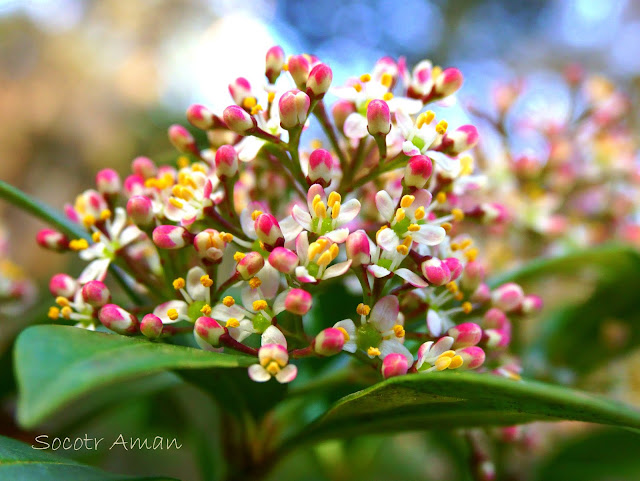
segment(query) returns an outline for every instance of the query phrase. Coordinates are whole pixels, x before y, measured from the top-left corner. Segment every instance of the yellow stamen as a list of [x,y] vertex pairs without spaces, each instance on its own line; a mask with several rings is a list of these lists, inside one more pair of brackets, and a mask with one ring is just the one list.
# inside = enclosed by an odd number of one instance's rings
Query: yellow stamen
[[404,220],[405,216],[406,216],[405,211],[403,208],[399,208],[396,210],[395,217],[396,222],[400,222],[400,221]]
[[396,251],[400,254],[404,256],[405,256],[408,254],[409,250],[405,245],[399,245],[396,247]]
[[180,277],[174,280],[172,284],[173,284],[173,288],[176,290],[183,289],[186,285],[186,283],[184,279]]
[[101,232],[97,231],[92,234],[92,239],[94,243],[98,243],[100,241],[101,237]]
[[441,225],[441,227],[446,231],[444,232],[448,233],[450,232],[452,228],[452,224],[448,222],[446,222]]
[[201,163],[196,163],[191,166],[191,170],[195,172],[197,172],[206,173],[207,171],[206,166]]
[[222,301],[222,302],[226,307],[230,307],[234,305],[235,303],[235,301],[233,297],[231,296],[225,296]]
[[111,218],[112,213],[111,212],[109,209],[104,209],[100,214],[100,218],[103,222],[104,221],[108,219]]
[[361,92],[362,90],[362,85],[358,84],[354,84],[353,88],[358,92]]
[[310,143],[311,148],[314,150],[321,148],[322,148],[323,144],[321,140],[317,139],[313,139]]
[[310,244],[310,245],[308,249],[307,256],[310,261],[313,261],[317,255],[319,255],[323,248],[317,241]]
[[408,228],[409,231],[412,232],[416,232],[420,230],[420,226],[417,224],[410,224]]
[[252,306],[254,311],[258,311],[265,310],[268,306],[267,302],[264,300],[257,300],[253,302]]
[[220,237],[224,242],[229,243],[233,241],[233,235],[229,233],[220,233]]
[[256,115],[258,112],[263,111],[263,107],[259,104],[258,104],[251,108],[250,113],[252,115]]
[[336,258],[339,252],[339,246],[336,244],[332,244],[330,248],[329,247],[329,252],[331,256],[332,260]]
[[226,327],[236,328],[240,326],[240,325],[239,321],[235,318],[229,318],[226,323]]
[[412,243],[412,236],[410,235],[406,235],[403,240],[402,245],[406,246],[407,248],[411,247]]
[[331,192],[329,195],[327,203],[328,206],[331,207],[337,202],[341,202],[341,195],[336,192]]
[[242,103],[244,108],[249,109],[251,109],[256,106],[257,103],[257,99],[254,97],[246,97],[243,101]]
[[393,328],[394,333],[397,338],[403,338],[405,335],[405,330],[403,326],[398,324],[396,324]]
[[369,347],[367,351],[367,354],[370,356],[380,356],[381,352],[378,348],[373,347]]
[[260,279],[256,277],[253,277],[253,278],[249,280],[249,285],[251,288],[252,289],[256,289],[261,286],[262,283]]
[[447,197],[446,193],[442,192],[439,192],[436,196],[436,201],[441,204],[445,203],[447,199]]
[[183,208],[184,204],[180,201],[174,197],[170,197],[169,200],[170,203],[175,207],[179,209]]
[[393,93],[389,92],[388,92],[383,95],[383,100],[388,101],[394,98]]
[[473,307],[471,303],[467,301],[462,304],[463,313],[468,314],[472,311]]
[[335,329],[337,329],[343,333],[344,338],[345,342],[350,340],[350,337],[347,331],[343,327],[339,327]]
[[456,242],[452,242],[450,245],[451,250],[455,252],[456,251],[460,250],[460,244]]
[[320,195],[318,194],[316,194],[313,199],[312,202],[312,209],[315,210],[315,206],[322,200]]
[[96,221],[95,217],[93,215],[87,214],[89,215],[85,215],[82,220],[84,225],[84,226],[88,228],[94,225]]
[[180,156],[177,160],[177,165],[179,169],[182,169],[187,167],[190,165],[190,161],[188,157],[186,156]]
[[454,281],[452,281],[446,284],[446,288],[449,292],[454,293],[458,291],[459,289],[457,283]]
[[324,203],[322,202],[318,202],[315,206],[314,211],[316,216],[323,219],[326,218],[327,214],[326,207]]
[[174,308],[172,308],[167,311],[167,316],[168,316],[170,320],[176,320],[179,316],[178,311]]
[[437,124],[435,129],[438,134],[442,135],[447,132],[448,124],[445,120],[442,120]]
[[265,368],[271,375],[275,375],[280,371],[280,367],[276,361],[271,361]]
[[404,195],[401,200],[400,204],[402,208],[407,208],[411,206],[415,200],[415,196],[411,195]]
[[371,307],[363,303],[361,303],[357,306],[356,310],[357,314],[366,316],[370,314],[371,308]]
[[330,251],[325,251],[324,253],[320,255],[320,256],[316,262],[319,266],[325,266],[329,264],[333,259]]
[[51,306],[48,311],[48,317],[51,319],[56,319],[58,318],[60,314],[60,310],[58,307],[52,306]]
[[452,362],[452,358],[442,355],[434,362],[435,366],[438,371],[442,371],[448,368]]
[[268,95],[268,103],[273,103],[273,102],[275,99],[275,92],[269,92]]
[[467,238],[462,241],[460,245],[461,247],[461,249],[465,249],[471,246],[473,242],[473,240],[469,238]]
[[478,249],[474,248],[473,248],[466,250],[464,254],[468,261],[474,261],[476,258],[478,254]]
[[200,282],[202,286],[208,288],[212,286],[213,284],[213,280],[209,277],[211,276],[204,274],[206,275],[201,276],[200,278]]
[[456,369],[462,366],[464,362],[463,358],[459,355],[457,355],[452,358],[451,357],[451,362],[449,366],[449,369]]
[[240,252],[236,252],[233,257],[234,261],[238,262],[244,258],[246,254]]
[[66,319],[70,319],[71,313],[72,315],[72,310],[69,306],[65,306],[60,311],[62,316]]
[[391,87],[392,83],[393,83],[393,77],[392,75],[388,73],[384,73],[381,78],[381,84],[388,88]]
[[207,304],[205,304],[200,311],[202,313],[206,316],[208,316],[211,314],[212,310],[211,306]]
[[341,206],[340,202],[335,202],[332,208],[331,215],[332,219],[337,219],[340,213],[341,207]]
[[434,66],[431,71],[431,75],[432,79],[437,79],[442,73],[442,68],[439,66]]
[[459,291],[454,294],[454,299],[458,301],[462,301],[463,297],[464,299],[464,294],[461,292]]
[[457,208],[453,208],[455,209],[452,209],[451,213],[453,216],[455,221],[459,222],[463,220],[464,218],[464,213],[461,209]]
[[420,206],[421,207],[418,207],[414,213],[414,216],[416,220],[421,220],[425,217],[426,213],[424,207]]
[[370,74],[367,73],[360,76],[360,81],[364,83],[368,82],[372,79],[371,78]]
[[461,165],[461,175],[464,176],[472,174],[474,170],[474,166],[473,159],[471,156],[468,155],[464,156],[460,159]]
[[81,251],[86,249],[89,247],[88,243],[86,239],[74,239],[69,242],[69,248],[74,251]]

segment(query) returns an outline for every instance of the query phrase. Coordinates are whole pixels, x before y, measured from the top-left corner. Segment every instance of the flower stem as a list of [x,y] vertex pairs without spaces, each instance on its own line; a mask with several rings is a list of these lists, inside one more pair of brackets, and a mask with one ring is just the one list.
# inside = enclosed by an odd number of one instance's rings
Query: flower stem
[[340,147],[336,133],[332,124],[327,114],[326,108],[323,101],[320,101],[314,109],[313,113],[318,119],[323,130],[329,139],[329,140],[339,159],[341,169],[344,177],[348,166],[348,162],[344,152]]

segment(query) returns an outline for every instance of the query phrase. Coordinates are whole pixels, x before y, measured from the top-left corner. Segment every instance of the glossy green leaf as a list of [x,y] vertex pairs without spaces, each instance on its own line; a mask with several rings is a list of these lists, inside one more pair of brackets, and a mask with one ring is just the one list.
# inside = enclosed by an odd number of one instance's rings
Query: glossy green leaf
[[530,381],[514,381],[488,374],[444,372],[420,375],[411,375],[392,378],[376,385],[348,396],[335,403],[322,417],[299,434],[284,443],[291,449],[298,444],[371,433],[385,433],[443,428],[453,428],[492,425],[511,425],[540,420],[547,421],[574,420],[613,425],[640,430],[640,411],[618,403],[567,388]]
[[136,477],[113,474],[58,456],[42,450],[37,450],[28,445],[10,438],[0,436],[0,479],[4,480],[29,481],[156,481],[175,481],[175,478],[159,477]]
[[[72,327],[43,325],[29,328],[22,332],[16,341],[14,363],[19,390],[18,419],[22,426],[31,428],[70,402],[91,391],[121,381],[149,375],[168,370],[184,370],[213,369],[212,375],[234,368],[244,368],[256,361],[246,356],[215,353],[179,346],[151,342],[147,340],[88,331]],[[235,369],[234,375],[243,376]]]

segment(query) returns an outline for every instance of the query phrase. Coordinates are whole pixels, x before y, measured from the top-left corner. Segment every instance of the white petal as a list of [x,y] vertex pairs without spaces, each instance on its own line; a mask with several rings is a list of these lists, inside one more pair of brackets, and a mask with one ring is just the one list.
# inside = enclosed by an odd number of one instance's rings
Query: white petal
[[376,328],[379,332],[385,332],[393,328],[397,321],[399,310],[399,302],[397,297],[392,295],[381,298],[373,307],[370,317],[370,321]]
[[449,336],[445,336],[437,341],[432,347],[429,352],[429,357],[437,358],[446,351],[450,350],[454,342],[453,338]]
[[420,155],[421,153],[419,149],[410,141],[406,140],[408,141],[403,142],[402,149],[404,154],[411,157],[411,156]]
[[429,332],[432,336],[440,336],[443,330],[443,324],[441,316],[437,312],[430,308],[427,314],[427,325]]
[[341,229],[337,229],[325,234],[325,237],[338,244],[345,242],[349,234],[349,228],[343,228]]
[[123,230],[118,240],[119,240],[120,246],[125,246],[129,244],[137,239],[141,236],[142,232],[138,227],[134,225],[130,225]]
[[218,304],[212,309],[211,317],[217,320],[226,322],[229,318],[234,318],[240,321],[246,317],[246,313],[244,309],[236,304],[228,307],[223,304]]
[[302,209],[299,205],[294,205],[292,212],[292,216],[295,221],[306,230],[311,230],[311,221],[312,219],[310,214]]
[[[178,300],[172,300],[159,305],[154,309],[153,314],[157,316],[162,320],[163,324],[169,324],[176,323],[182,320],[189,320],[188,311],[188,306],[186,302]],[[178,317],[173,320],[168,317],[167,312],[172,309],[174,309],[178,312]]]
[[362,115],[358,113],[354,112],[349,115],[345,121],[344,126],[344,132],[347,137],[351,139],[360,139],[365,137],[368,135],[367,124],[367,119]]
[[256,276],[260,279],[261,283],[260,289],[266,299],[272,299],[276,294],[278,290],[280,282],[280,272],[270,265],[268,261],[266,261],[263,267]]
[[297,375],[297,368],[294,364],[289,364],[280,370],[276,375],[276,380],[281,383],[287,383],[293,381]]
[[78,282],[81,284],[84,284],[92,280],[104,281],[110,263],[110,259],[96,259],[86,266],[78,278]]
[[407,360],[410,364],[413,363],[413,356],[409,350],[397,339],[391,339],[387,340],[383,340],[379,347],[381,353],[379,357],[383,359],[388,355],[393,353],[397,353],[403,355]]
[[316,277],[311,276],[306,267],[304,266],[298,266],[295,270],[295,274],[298,281],[305,283],[316,283],[317,281]]
[[378,234],[377,239],[378,245],[385,250],[395,252],[398,245],[399,245],[400,241],[397,235],[393,229],[388,228],[383,230]]
[[125,209],[121,207],[117,207],[115,210],[115,214],[111,224],[111,228],[109,230],[112,239],[119,237],[122,230],[126,224],[127,219],[127,215]]
[[387,276],[391,274],[391,271],[390,271],[383,267],[375,264],[372,264],[367,267],[367,271],[377,278],[382,278]]
[[270,373],[265,370],[260,364],[254,364],[249,367],[248,370],[249,377],[256,382],[265,382],[270,381],[271,377]]
[[406,281],[413,286],[419,288],[427,287],[428,283],[421,277],[408,269],[405,268],[395,269],[394,273]]
[[235,328],[228,328],[229,333],[234,340],[241,342],[255,332],[252,321],[248,319],[243,319],[240,323],[239,327]]
[[412,120],[409,115],[407,115],[401,108],[396,110],[395,115],[396,119],[396,123],[405,138],[410,134],[413,128],[414,124]]
[[251,161],[255,159],[259,151],[265,143],[265,141],[256,137],[250,136],[251,137],[246,137],[235,147],[238,152],[238,158],[240,161],[247,162]]
[[278,294],[273,304],[273,309],[274,315],[277,315],[285,310],[285,301],[287,296],[291,289],[288,289]]
[[446,235],[446,231],[441,226],[429,225],[422,225],[418,231],[412,233],[413,238],[416,242],[430,246],[434,246],[439,244],[445,239]]
[[309,248],[308,235],[307,231],[303,231],[296,237],[296,252],[298,256],[300,264],[305,265],[308,260],[308,250]]
[[452,158],[440,152],[429,151],[429,157],[436,162],[437,166],[449,174],[457,174],[460,169],[460,160],[457,158]]
[[280,227],[286,242],[288,242],[295,239],[298,234],[304,229],[292,216],[287,216],[286,218],[279,222]]
[[206,291],[210,289],[210,288],[203,286],[200,280],[202,276],[206,275],[206,272],[201,267],[197,266],[190,269],[187,274],[186,285],[186,289],[188,293],[194,300],[203,301],[206,299]]
[[395,97],[388,101],[387,101],[389,108],[391,112],[402,111],[408,114],[416,114],[422,109],[423,105],[421,100],[408,98],[404,97]]
[[393,219],[395,211],[395,204],[393,200],[389,194],[384,190],[382,190],[376,193],[375,199],[375,203],[377,208],[384,220],[389,222]]
[[340,213],[337,218],[338,226],[351,221],[357,216],[361,209],[361,205],[359,201],[355,199],[351,199],[340,206]]
[[261,345],[264,346],[270,344],[277,344],[287,348],[287,342],[285,337],[281,331],[276,327],[272,325],[267,328],[262,335],[261,340]]
[[335,277],[340,276],[346,273],[349,269],[351,265],[352,261],[348,259],[348,261],[340,263],[333,265],[326,269],[322,277],[323,280],[329,279]]

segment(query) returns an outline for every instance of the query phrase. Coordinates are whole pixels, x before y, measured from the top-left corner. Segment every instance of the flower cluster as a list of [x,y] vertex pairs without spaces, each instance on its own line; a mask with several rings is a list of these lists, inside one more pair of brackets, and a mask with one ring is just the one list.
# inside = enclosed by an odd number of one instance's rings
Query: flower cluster
[[[466,124],[453,130],[427,106],[452,95],[462,86],[462,75],[456,68],[443,69],[423,60],[410,72],[403,59],[381,58],[370,72],[349,80],[345,86],[332,87],[332,68],[311,55],[286,56],[279,46],[266,53],[266,84],[258,89],[242,77],[228,85],[233,104],[218,115],[200,104],[189,107],[186,118],[199,134],[177,124],[169,127],[169,139],[180,153],[176,166],[158,165],[147,157],[136,158],[124,180],[110,168],[97,173],[95,189],[84,191],[66,210],[67,216],[85,229],[87,235],[73,240],[54,230],[41,231],[37,241],[49,250],[75,251],[89,263],[76,279],[68,274],[54,275],[49,287],[57,302],[50,310],[50,318],[89,329],[105,328],[123,335],[141,335],[158,342],[171,342],[171,337],[188,331],[201,349],[235,351],[256,357],[248,375],[259,383],[274,377],[283,384],[296,378],[297,368],[293,360],[309,356],[326,357],[344,353],[376,368],[384,378],[411,373],[428,373],[450,369],[481,369],[517,379],[518,365],[508,354],[512,322],[540,308],[541,302],[513,282],[492,288],[485,282],[486,270],[473,239],[464,230],[467,221],[495,225],[505,220],[501,206],[475,200],[486,182],[474,172],[473,158],[467,153],[479,141],[475,127]],[[363,296],[349,319],[323,319],[323,330],[311,333],[303,319],[330,283],[339,283]],[[109,271],[131,300],[115,302],[106,281]],[[327,137],[300,142],[313,117]],[[330,107],[324,101],[328,92],[340,98]]]
[[[492,179],[499,179],[491,191],[509,210],[511,232],[518,233],[519,258],[537,256],[544,250],[559,251],[574,247],[590,246],[614,239],[639,245],[640,239],[640,226],[636,207],[639,203],[640,170],[638,166],[639,146],[633,134],[630,98],[603,77],[586,75],[578,65],[572,65],[565,70],[564,82],[571,99],[566,115],[550,119],[540,115],[532,115],[526,101],[527,89],[524,80],[498,84],[492,94],[493,114],[472,107],[472,111],[500,137],[502,157],[485,151],[487,169]],[[523,138],[529,147],[521,154],[513,147]]]

